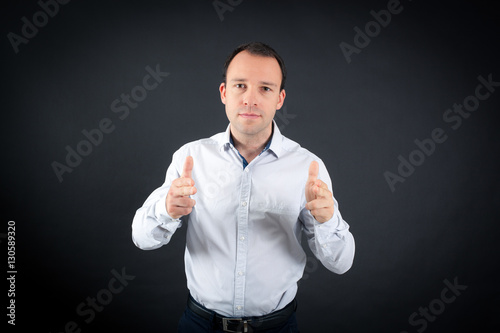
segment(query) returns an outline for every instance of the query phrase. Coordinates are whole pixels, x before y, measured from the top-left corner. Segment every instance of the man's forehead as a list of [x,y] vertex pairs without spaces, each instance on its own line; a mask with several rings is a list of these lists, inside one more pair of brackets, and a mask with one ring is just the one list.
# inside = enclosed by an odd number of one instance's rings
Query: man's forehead
[[242,51],[236,55],[228,66],[227,75],[229,81],[237,80],[242,81],[250,79],[250,75],[254,80],[256,75],[258,81],[271,84],[276,84],[274,80],[281,80],[281,69],[277,60],[273,57],[269,57],[257,55],[254,55],[246,51]]

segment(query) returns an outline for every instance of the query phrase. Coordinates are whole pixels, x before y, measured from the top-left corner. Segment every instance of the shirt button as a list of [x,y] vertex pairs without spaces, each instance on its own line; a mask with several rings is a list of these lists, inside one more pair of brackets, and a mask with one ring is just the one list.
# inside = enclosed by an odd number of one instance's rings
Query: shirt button
[[243,237],[242,235],[239,239],[242,241],[246,240],[245,239],[244,235]]
[[248,206],[247,205],[247,202],[245,201],[244,201],[240,204],[244,207]]
[[242,308],[242,306],[237,306],[236,308],[237,310],[241,310]]
[[243,272],[241,271],[239,271],[238,274],[239,276],[243,276]]

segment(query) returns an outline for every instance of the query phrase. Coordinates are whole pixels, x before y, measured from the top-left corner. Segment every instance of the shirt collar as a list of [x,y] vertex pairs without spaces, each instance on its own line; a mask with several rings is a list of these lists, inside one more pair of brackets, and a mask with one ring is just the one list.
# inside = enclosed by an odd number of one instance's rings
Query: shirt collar
[[[273,119],[273,133],[268,151],[272,151],[279,159],[280,153],[281,155],[283,137],[277,125]],[[230,134],[230,123],[226,130],[220,138],[218,142],[219,150],[226,149],[232,146]]]

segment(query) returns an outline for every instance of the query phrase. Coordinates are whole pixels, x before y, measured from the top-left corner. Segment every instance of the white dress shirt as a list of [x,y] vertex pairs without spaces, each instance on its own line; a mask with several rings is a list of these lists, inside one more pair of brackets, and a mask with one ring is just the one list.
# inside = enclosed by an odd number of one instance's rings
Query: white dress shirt
[[[167,244],[176,230],[183,222],[187,224],[187,235],[185,253],[185,266],[188,288],[196,301],[224,316],[237,317],[260,316],[281,309],[294,299],[297,291],[297,283],[302,277],[306,262],[306,255],[301,244],[301,234],[305,231],[310,249],[326,268],[341,275],[351,267],[355,251],[354,239],[349,230],[349,226],[342,218],[334,198],[335,209],[333,217],[325,223],[318,223],[306,208],[305,189],[310,163],[315,159],[319,164],[319,179],[325,182],[332,192],[331,181],[324,164],[319,158],[293,141],[283,136],[275,124],[270,146],[244,168],[241,157],[230,141],[230,126],[222,133],[186,144],[174,153],[172,162],[167,171],[164,184],[153,192],[136,212],[132,226],[132,238],[137,247],[146,250],[155,249]],[[180,176],[186,156],[192,156],[195,163],[191,174],[198,192],[190,197],[197,200],[192,212],[181,220],[171,218],[166,211],[165,200],[172,181]]]

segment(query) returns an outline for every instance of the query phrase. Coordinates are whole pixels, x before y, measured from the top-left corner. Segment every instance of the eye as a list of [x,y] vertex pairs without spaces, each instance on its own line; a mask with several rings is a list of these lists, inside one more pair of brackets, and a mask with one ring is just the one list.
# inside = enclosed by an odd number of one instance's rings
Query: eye
[[235,87],[238,88],[245,88],[245,85],[240,83],[241,84],[236,84]]
[[267,92],[270,92],[271,90],[271,88],[267,87],[263,87],[262,89]]

